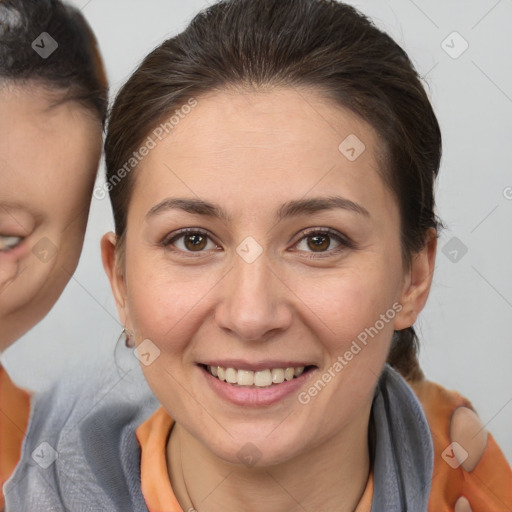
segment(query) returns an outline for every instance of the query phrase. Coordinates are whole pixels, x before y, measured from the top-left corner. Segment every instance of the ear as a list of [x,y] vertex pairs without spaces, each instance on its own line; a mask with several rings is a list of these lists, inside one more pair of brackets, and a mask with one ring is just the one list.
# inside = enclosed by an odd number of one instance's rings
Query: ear
[[130,328],[127,324],[129,318],[127,304],[127,296],[125,279],[123,269],[118,268],[118,260],[116,257],[117,236],[112,231],[104,235],[101,240],[101,249],[103,266],[109,280],[115,300],[119,318],[124,327]]
[[401,330],[413,325],[426,302],[430,291],[435,263],[437,244],[437,233],[434,228],[430,228],[426,237],[426,243],[422,250],[414,255],[412,260],[411,269],[404,278],[401,294],[399,301],[402,306],[402,310],[396,315],[394,325],[394,330]]

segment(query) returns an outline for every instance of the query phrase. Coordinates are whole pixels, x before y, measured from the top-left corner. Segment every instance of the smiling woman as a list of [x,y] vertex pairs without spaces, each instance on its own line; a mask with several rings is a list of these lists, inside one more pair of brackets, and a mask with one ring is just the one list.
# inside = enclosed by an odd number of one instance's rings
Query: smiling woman
[[[512,505],[510,469],[491,435],[486,433],[467,400],[426,380],[418,365],[413,325],[426,302],[432,281],[438,233],[442,226],[435,213],[434,188],[441,155],[441,134],[431,104],[408,57],[394,41],[351,6],[322,0],[232,0],[219,2],[198,15],[185,31],[161,44],[141,64],[120,91],[112,108],[106,145],[107,178],[117,231],[102,237],[103,260],[129,344],[134,346],[147,382],[162,406],[139,426],[131,412],[111,418],[111,407],[59,439],[60,454],[50,479],[41,484],[28,462],[12,484],[12,510],[37,502],[39,510],[93,509],[167,511],[335,510],[342,512],[505,510]],[[185,113],[150,149],[146,142],[176,110]],[[149,149],[123,179],[113,181],[141,146]],[[75,417],[89,412],[78,405],[71,411]],[[31,484],[31,502],[22,495]]]
[[[41,320],[54,305],[75,270],[81,251],[87,220],[92,189],[101,153],[102,127],[106,114],[106,79],[94,36],[80,12],[55,0],[0,0],[0,351],[4,350]],[[16,388],[0,365],[0,486],[7,479],[17,462],[28,416],[29,401],[26,393]]]
[[[91,193],[100,156],[102,124],[106,114],[106,79],[94,37],[85,20],[78,11],[53,0],[0,0],[0,321],[0,349],[4,349],[28,330],[44,316],[55,302],[77,265],[86,225]],[[43,55],[40,46],[47,50]]]

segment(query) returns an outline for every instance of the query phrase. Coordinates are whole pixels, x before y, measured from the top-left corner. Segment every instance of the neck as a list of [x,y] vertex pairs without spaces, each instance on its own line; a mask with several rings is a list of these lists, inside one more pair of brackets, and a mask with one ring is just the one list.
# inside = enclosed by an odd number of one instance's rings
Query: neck
[[341,512],[354,512],[367,484],[370,466],[368,444],[368,425],[370,408],[361,420],[346,427],[330,439],[293,459],[274,466],[249,468],[229,463],[217,457],[179,425],[175,424],[169,438],[167,454],[168,470],[174,492],[184,511],[217,512],[254,511],[283,512],[311,510],[335,510]]

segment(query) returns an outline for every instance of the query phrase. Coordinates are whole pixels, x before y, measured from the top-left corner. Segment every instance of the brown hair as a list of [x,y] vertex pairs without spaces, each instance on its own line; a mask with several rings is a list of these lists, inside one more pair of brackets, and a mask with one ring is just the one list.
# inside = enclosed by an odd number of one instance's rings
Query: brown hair
[[[397,199],[400,211],[402,258],[404,266],[409,270],[413,254],[424,247],[428,228],[442,229],[443,225],[434,212],[434,186],[441,159],[441,135],[437,120],[419,77],[407,55],[389,36],[375,27],[371,21],[353,7],[335,1],[323,0],[225,0],[213,5],[195,17],[185,31],[163,43],[147,56],[120,91],[112,108],[105,147],[108,183],[162,119],[193,96],[230,87],[286,87],[305,86],[322,93],[335,103],[350,109],[374,127],[383,141],[385,159],[380,172]],[[418,340],[413,327],[395,332],[388,362],[407,378],[414,379],[421,376],[417,358]],[[135,177],[130,175],[109,188],[115,221],[119,252],[123,250],[128,208]]]
[[[0,81],[4,80],[19,83],[34,83],[45,87],[54,94],[57,104],[67,101],[75,101],[96,113],[104,124],[106,116],[108,96],[106,75],[96,39],[89,25],[79,10],[58,0],[0,0]],[[45,32],[54,39],[58,46],[52,53],[43,57],[34,50],[32,45]]]

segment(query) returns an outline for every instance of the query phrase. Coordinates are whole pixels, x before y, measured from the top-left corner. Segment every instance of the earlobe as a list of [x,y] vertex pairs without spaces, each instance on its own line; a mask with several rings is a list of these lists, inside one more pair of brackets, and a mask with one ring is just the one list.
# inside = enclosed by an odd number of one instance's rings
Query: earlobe
[[124,278],[124,274],[118,266],[118,261],[116,257],[116,250],[117,238],[114,232],[109,232],[104,235],[101,240],[101,249],[103,266],[109,280],[116,303],[116,305],[121,322],[125,325],[127,320],[126,303],[126,288]]
[[112,281],[112,277],[115,270],[115,258],[116,236],[114,232],[109,232],[104,235],[101,240],[101,250],[103,266],[108,278],[111,283]]
[[411,326],[415,323],[419,314],[425,306],[431,287],[435,263],[435,259],[437,246],[437,233],[434,228],[430,228],[426,236],[426,241],[422,250],[414,255],[412,261],[410,270],[404,280],[401,299],[402,310],[395,316],[394,330],[401,330]]
[[399,331],[407,328],[413,325],[417,319],[418,313],[414,310],[409,302],[403,306],[401,311],[396,315],[394,325],[394,330]]

